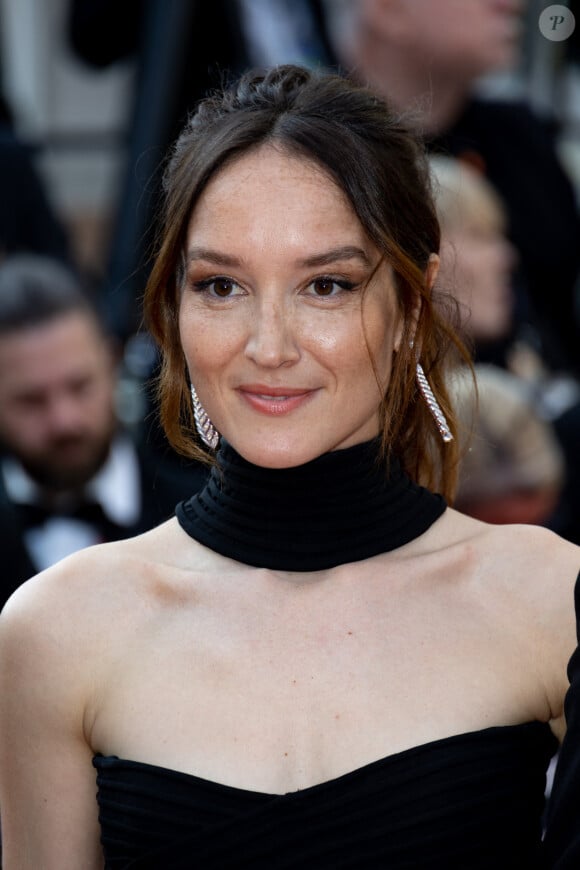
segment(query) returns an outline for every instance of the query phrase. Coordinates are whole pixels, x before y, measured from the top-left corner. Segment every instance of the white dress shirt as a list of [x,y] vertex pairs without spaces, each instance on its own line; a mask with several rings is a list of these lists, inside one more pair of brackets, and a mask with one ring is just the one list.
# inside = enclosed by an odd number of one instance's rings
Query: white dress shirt
[[[135,448],[130,439],[120,434],[114,440],[108,457],[103,466],[84,488],[86,497],[99,503],[107,517],[120,526],[131,526],[138,520],[141,501],[141,489],[138,459]],[[87,522],[72,518],[55,516],[40,526],[27,531],[24,536],[26,546],[37,571],[43,570],[68,555],[82,548],[98,543],[100,539],[98,531]],[[15,458],[9,456],[2,459],[1,470],[9,499],[15,504],[34,504],[40,502],[42,490]]]

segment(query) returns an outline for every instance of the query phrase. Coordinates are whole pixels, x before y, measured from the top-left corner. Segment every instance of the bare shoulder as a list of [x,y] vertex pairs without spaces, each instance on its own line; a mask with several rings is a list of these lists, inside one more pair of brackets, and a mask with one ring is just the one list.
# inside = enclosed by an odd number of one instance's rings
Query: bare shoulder
[[448,564],[460,564],[459,576],[469,588],[472,598],[499,618],[504,619],[515,628],[518,623],[525,630],[546,630],[557,645],[561,641],[565,654],[571,655],[575,642],[574,588],[580,573],[580,548],[544,527],[519,524],[494,525],[477,521],[451,509],[439,541],[441,557]]
[[548,529],[538,526],[518,524],[493,525],[475,520],[451,509],[448,538],[452,545],[458,544],[471,552],[475,561],[480,567],[480,573],[487,577],[503,578],[512,584],[524,583],[528,585],[543,583],[545,588],[551,584],[573,587],[580,571],[580,547],[564,539]]
[[25,867],[21,855],[27,855],[26,867],[102,867],[102,853],[99,843],[90,725],[106,685],[133,630],[141,628],[156,610],[151,605],[162,583],[171,586],[172,565],[167,555],[174,549],[172,524],[128,541],[89,548],[71,556],[22,585],[9,600],[0,616],[0,781],[3,849],[9,866]]
[[18,648],[22,641],[27,641],[21,649],[22,656],[31,651],[55,658],[61,653],[69,656],[72,651],[94,653],[105,647],[121,625],[125,635],[138,620],[147,617],[152,599],[166,597],[175,574],[179,575],[179,550],[175,548],[173,520],[155,529],[132,539],[87,548],[70,556],[32,578],[17,589],[6,604],[0,616],[0,652],[12,646]]
[[488,566],[487,573],[495,583],[498,592],[514,598],[522,609],[529,608],[536,614],[538,624],[553,632],[556,644],[558,633],[567,653],[571,654],[576,641],[574,603],[574,589],[580,574],[580,547],[541,527],[521,525],[489,526],[481,538],[481,546],[485,553],[484,563]]
[[472,587],[474,598],[496,626],[503,626],[503,631],[514,642],[514,655],[519,655],[533,668],[545,693],[554,731],[561,736],[564,725],[563,702],[567,687],[566,666],[577,645],[574,588],[580,573],[580,548],[545,528],[525,525],[491,525],[474,521],[453,511],[458,538],[470,552]]
[[541,527],[522,525],[507,525],[503,526],[487,526],[481,538],[482,563],[485,567],[484,580],[488,577],[491,587],[501,599],[511,602],[514,607],[533,618],[538,629],[543,630],[556,646],[562,645],[564,656],[570,656],[576,643],[576,627],[574,607],[574,591],[576,582],[580,574],[580,548],[547,529]]
[[524,525],[512,525],[510,526],[492,526],[488,528],[487,537],[491,544],[492,553],[497,551],[497,556],[491,555],[490,558],[495,565],[498,558],[506,579],[516,585],[523,584],[531,593],[535,590],[541,599],[552,598],[555,605],[560,600],[567,604],[573,602],[573,590],[580,571],[580,547],[562,538],[546,528]]

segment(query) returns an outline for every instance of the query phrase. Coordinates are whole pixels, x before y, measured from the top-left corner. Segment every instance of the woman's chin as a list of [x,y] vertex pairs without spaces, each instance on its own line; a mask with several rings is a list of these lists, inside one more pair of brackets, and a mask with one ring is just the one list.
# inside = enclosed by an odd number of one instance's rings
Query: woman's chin
[[299,438],[275,438],[270,435],[260,439],[240,437],[239,433],[230,439],[226,434],[226,439],[236,451],[247,461],[255,465],[266,468],[277,469],[296,467],[304,464],[318,457],[330,449],[327,445],[316,442],[312,439],[305,439],[303,444]]

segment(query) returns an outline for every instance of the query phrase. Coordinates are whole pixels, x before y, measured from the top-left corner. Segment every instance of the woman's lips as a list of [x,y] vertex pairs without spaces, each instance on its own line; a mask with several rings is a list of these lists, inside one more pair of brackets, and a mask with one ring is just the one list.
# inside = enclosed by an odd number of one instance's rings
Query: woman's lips
[[269,388],[265,386],[252,386],[239,387],[238,391],[244,400],[255,410],[261,413],[272,416],[279,416],[290,412],[307,403],[317,390],[278,387],[274,388]]

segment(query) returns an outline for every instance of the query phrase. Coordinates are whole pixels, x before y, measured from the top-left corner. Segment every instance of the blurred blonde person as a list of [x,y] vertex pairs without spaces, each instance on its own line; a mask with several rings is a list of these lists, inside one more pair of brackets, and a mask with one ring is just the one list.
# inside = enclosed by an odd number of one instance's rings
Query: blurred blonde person
[[[457,501],[460,510],[483,521],[495,523],[548,523],[558,503],[564,476],[564,459],[554,430],[536,408],[528,380],[495,365],[477,364],[476,368],[478,395],[474,393],[471,379],[458,372],[453,379],[453,389],[466,448],[462,461]],[[491,185],[472,167],[453,158],[432,157],[431,164],[437,210],[442,229],[440,289],[450,291],[459,304],[464,338],[478,347],[502,338],[509,333],[512,321],[513,297],[510,280],[516,257],[505,235],[506,223],[501,200]],[[526,348],[527,358],[534,358],[533,348]]]
[[464,336],[477,346],[504,338],[511,329],[514,301],[511,283],[511,275],[516,262],[516,254],[506,235],[506,220],[501,201],[495,190],[477,170],[454,158],[430,157],[437,211],[442,230],[442,241],[439,286],[445,289],[451,289],[460,307]]

